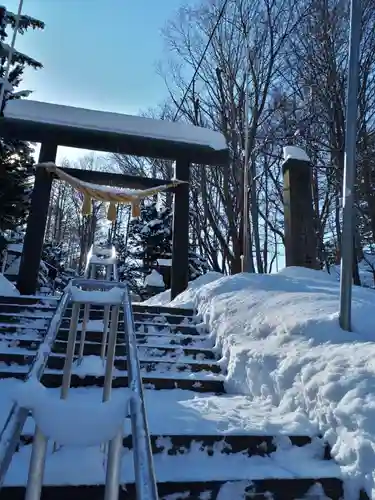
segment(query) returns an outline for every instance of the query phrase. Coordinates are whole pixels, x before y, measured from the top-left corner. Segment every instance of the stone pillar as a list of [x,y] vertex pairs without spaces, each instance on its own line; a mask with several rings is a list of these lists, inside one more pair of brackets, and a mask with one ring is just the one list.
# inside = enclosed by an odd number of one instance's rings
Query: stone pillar
[[[52,183],[52,176],[43,168],[38,167],[36,170],[34,186],[31,199],[31,205],[23,247],[17,285],[18,290],[24,295],[30,295],[35,294],[37,286],[40,263],[47,219]],[[41,144],[41,148],[38,162],[55,162],[58,145],[51,143]]]
[[295,266],[317,269],[317,247],[312,197],[311,168],[311,163],[307,155],[302,149],[292,146],[286,146],[284,150],[283,179],[284,183],[283,193],[284,207],[284,230],[286,267]]
[[187,288],[189,271],[188,273],[189,231],[189,178],[190,162],[186,159],[177,159],[175,169],[175,179],[188,182],[180,185],[175,188],[174,201],[173,223],[172,256],[171,285],[171,299],[173,299]]

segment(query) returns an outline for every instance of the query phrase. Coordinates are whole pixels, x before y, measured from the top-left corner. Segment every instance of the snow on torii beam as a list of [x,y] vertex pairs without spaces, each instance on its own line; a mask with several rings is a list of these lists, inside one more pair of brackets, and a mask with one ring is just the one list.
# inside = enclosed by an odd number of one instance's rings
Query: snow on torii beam
[[179,158],[186,158],[192,163],[215,166],[228,164],[229,155],[225,138],[220,132],[183,123],[115,113],[90,110],[29,100],[12,100],[7,103],[0,121],[0,135],[29,141],[44,143],[48,142],[70,147],[153,158],[175,160]]
[[[157,120],[141,117],[102,112],[27,100],[14,100],[7,103],[0,121],[0,134],[5,137],[42,143],[39,162],[55,162],[58,145],[138,156],[176,160],[176,178],[186,183],[174,188],[175,196],[173,226],[172,280],[171,293],[172,299],[187,287],[188,277],[189,173],[191,162],[203,165],[226,166],[229,162],[229,154],[223,134],[210,130],[186,124]],[[31,294],[35,292],[47,217],[52,178],[47,172],[39,170],[36,177],[18,281],[18,287],[22,294]]]

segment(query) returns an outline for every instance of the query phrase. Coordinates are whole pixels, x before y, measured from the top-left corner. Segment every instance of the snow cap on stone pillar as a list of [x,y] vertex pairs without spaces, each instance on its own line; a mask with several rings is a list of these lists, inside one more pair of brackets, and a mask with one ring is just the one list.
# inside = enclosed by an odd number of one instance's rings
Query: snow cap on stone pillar
[[305,151],[301,148],[296,146],[286,146],[284,147],[283,148],[283,156],[284,164],[289,160],[294,160],[306,162],[311,163],[311,161],[309,157]]

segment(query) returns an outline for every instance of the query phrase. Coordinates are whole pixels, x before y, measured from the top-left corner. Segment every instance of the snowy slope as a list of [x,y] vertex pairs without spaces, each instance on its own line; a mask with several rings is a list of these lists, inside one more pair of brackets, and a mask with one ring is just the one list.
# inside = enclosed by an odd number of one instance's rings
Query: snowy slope
[[[332,447],[334,459],[340,464],[343,476],[351,479],[350,484],[364,486],[368,493],[375,499],[375,291],[356,287],[353,291],[353,334],[342,331],[338,324],[339,286],[337,279],[323,272],[297,268],[288,268],[275,275],[240,275],[225,277],[211,273],[191,283],[189,289],[175,299],[171,304],[180,307],[196,307],[212,333],[216,350],[222,354],[221,362],[227,369],[226,388],[229,393],[246,395],[257,410],[265,407],[264,422],[271,410],[274,420],[294,421],[300,429],[306,424],[306,434],[310,434],[312,426],[319,429]],[[167,304],[169,291],[151,299],[153,303]]]

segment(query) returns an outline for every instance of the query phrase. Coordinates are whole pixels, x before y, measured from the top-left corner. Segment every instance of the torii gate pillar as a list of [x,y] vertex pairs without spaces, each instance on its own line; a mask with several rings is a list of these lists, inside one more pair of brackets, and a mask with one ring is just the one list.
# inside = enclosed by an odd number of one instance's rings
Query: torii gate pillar
[[188,259],[189,253],[189,180],[190,160],[181,158],[176,160],[175,171],[175,178],[186,182],[175,187],[174,201],[173,224],[172,257],[171,290],[171,301],[188,287],[189,265]]
[[[31,201],[31,205],[23,247],[17,283],[17,287],[22,295],[31,295],[35,294],[37,287],[39,270],[49,206],[52,183],[52,175],[43,168],[37,168]],[[53,143],[42,143],[38,163],[51,162],[55,163],[56,159],[58,145]]]

